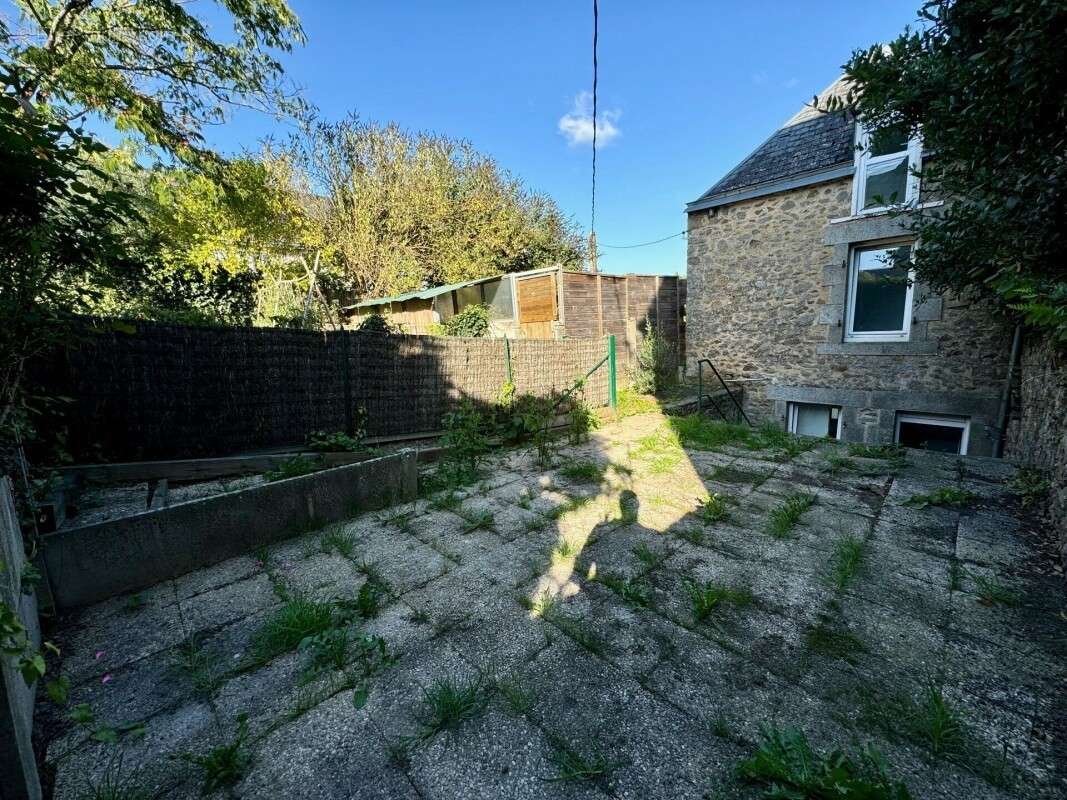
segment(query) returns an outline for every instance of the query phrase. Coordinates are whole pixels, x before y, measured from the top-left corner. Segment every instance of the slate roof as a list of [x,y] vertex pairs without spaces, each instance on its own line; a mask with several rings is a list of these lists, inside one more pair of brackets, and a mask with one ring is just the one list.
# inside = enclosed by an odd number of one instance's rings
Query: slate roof
[[[854,159],[854,120],[847,112],[821,113],[806,106],[737,166],[687,208],[692,211],[781,190],[850,172]],[[840,79],[820,94],[820,99],[842,92],[843,83]]]

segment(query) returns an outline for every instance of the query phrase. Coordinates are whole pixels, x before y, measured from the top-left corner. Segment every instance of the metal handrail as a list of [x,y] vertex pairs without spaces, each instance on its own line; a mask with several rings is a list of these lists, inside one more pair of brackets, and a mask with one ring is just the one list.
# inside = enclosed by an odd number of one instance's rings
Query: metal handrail
[[[751,427],[754,425],[744,412],[740,403],[734,395],[711,361],[705,357],[698,360],[698,386],[697,409],[700,413],[703,394],[703,365],[707,365],[710,369],[736,408],[743,420]],[[711,395],[707,396],[715,402]],[[716,401],[716,408],[718,411],[718,405]]]

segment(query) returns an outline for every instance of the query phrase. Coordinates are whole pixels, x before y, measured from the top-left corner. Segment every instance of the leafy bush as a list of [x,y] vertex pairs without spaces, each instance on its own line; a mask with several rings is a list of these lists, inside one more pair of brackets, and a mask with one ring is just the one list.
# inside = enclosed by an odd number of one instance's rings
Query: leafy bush
[[469,400],[464,400],[456,411],[450,412],[443,417],[445,432],[440,441],[443,453],[439,470],[449,485],[456,485],[469,483],[477,479],[481,465],[489,446],[486,429],[488,423]]
[[301,456],[295,456],[282,462],[275,468],[262,473],[264,478],[268,483],[309,474],[318,470],[320,466],[315,460]]
[[655,394],[672,387],[677,383],[677,371],[678,361],[676,347],[660,334],[646,317],[643,336],[636,353],[636,364],[630,371],[630,384],[632,389],[639,394]]
[[368,332],[384,334],[398,334],[402,332],[400,328],[392,323],[381,313],[376,312],[363,319],[358,328],[359,332]]
[[471,304],[450,318],[443,323],[445,335],[456,337],[473,338],[481,338],[488,335],[490,328],[490,313],[488,307],[482,304]]
[[824,755],[813,749],[803,733],[794,729],[781,730],[767,726],[762,731],[762,742],[754,755],[738,764],[738,773],[747,782],[762,784],[765,788],[764,797],[770,800],[806,800],[910,800],[911,796],[906,786],[888,776],[884,759],[873,747],[863,746],[855,756],[836,749]]
[[975,493],[955,487],[944,487],[929,493],[912,495],[905,501],[904,505],[921,509],[930,506],[942,506],[960,508],[973,504],[978,498]]

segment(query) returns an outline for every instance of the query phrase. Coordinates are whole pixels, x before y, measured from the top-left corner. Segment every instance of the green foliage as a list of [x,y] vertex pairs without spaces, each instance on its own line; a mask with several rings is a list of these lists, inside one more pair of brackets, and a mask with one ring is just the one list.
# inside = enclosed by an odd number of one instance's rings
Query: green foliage
[[1020,504],[1023,508],[1027,508],[1039,505],[1043,502],[1051,486],[1051,482],[1046,472],[1039,469],[1023,467],[1019,469],[1009,482],[1008,487],[1012,494],[1019,499]]
[[438,679],[423,693],[422,702],[417,714],[417,718],[422,728],[421,734],[422,738],[429,738],[440,732],[457,728],[464,722],[481,714],[488,703],[489,695],[483,678],[479,676],[472,679],[457,681]]
[[1067,340],[1067,265],[1061,255],[1067,250],[1067,162],[1049,155],[1067,151],[1067,96],[1048,87],[1067,83],[1067,65],[1061,56],[1067,47],[1067,5],[1061,0],[927,0],[919,11],[922,24],[886,45],[877,44],[853,54],[845,70],[854,87],[844,102],[877,129],[899,124],[909,131],[922,130],[925,149],[937,155],[922,163],[923,192],[952,199],[945,207],[923,211],[906,223],[923,243],[911,253],[917,277],[937,291],[950,290],[991,298],[1061,344]]
[[253,637],[252,652],[256,661],[266,661],[278,655],[295,649],[306,639],[327,631],[333,625],[333,607],[328,603],[297,596],[289,600],[271,614]]
[[975,493],[955,487],[943,487],[932,492],[912,495],[905,501],[904,505],[920,509],[930,506],[944,506],[956,508],[961,508],[971,505],[978,499]]
[[46,666],[44,656],[34,645],[27,630],[22,624],[16,612],[6,603],[0,601],[0,654],[12,658],[27,685],[32,685],[45,674]]
[[518,678],[510,678],[496,681],[496,689],[513,713],[520,716],[527,714],[535,705],[537,698],[536,692],[530,687],[524,686]]
[[315,431],[308,435],[307,444],[308,449],[318,452],[358,452],[364,449],[363,439],[365,435],[365,410],[361,416],[363,420],[361,424],[357,425],[356,436],[349,436],[345,433],[340,431],[331,432]]
[[635,355],[635,363],[630,372],[630,387],[637,395],[653,395],[671,388],[677,384],[678,356],[676,347],[660,333],[647,317],[644,326],[644,332]]
[[1019,605],[1021,601],[1020,595],[1016,591],[1005,585],[995,576],[988,576],[980,574],[970,574],[971,578],[974,582],[979,600],[982,604],[989,606],[1002,605],[1011,607]]
[[[88,112],[112,120],[119,130],[137,132],[149,143],[187,160],[203,156],[201,130],[222,121],[228,108],[237,105],[284,111],[298,107],[279,83],[282,67],[270,51],[287,51],[304,40],[299,21],[283,0],[257,3],[230,3],[210,14],[196,14],[204,9],[177,2],[130,3],[114,1],[69,3],[16,0],[22,13],[15,35],[4,42],[5,55],[12,63],[11,83],[17,96],[37,106],[38,114],[67,119]],[[223,42],[212,38],[211,32],[224,29],[233,31]]]
[[750,483],[758,485],[765,481],[767,477],[767,473],[757,473],[739,469],[728,466],[716,466],[712,471],[709,477],[710,480],[725,483]]
[[714,524],[728,519],[730,515],[729,508],[730,502],[728,498],[719,494],[711,493],[701,502],[698,514],[701,520],[706,525]]
[[318,470],[322,467],[316,460],[298,455],[290,458],[282,462],[276,467],[263,473],[264,481],[273,482],[309,474]]
[[655,398],[646,394],[641,394],[631,388],[620,388],[617,393],[616,415],[621,418],[658,411],[660,407]]
[[104,771],[100,775],[87,778],[85,788],[78,796],[80,800],[153,800],[153,793],[139,785],[139,775],[135,772],[126,773],[123,769],[121,755],[119,757],[108,762]]
[[898,444],[876,444],[850,443],[848,446],[849,455],[856,457],[876,459],[892,459],[900,457],[906,457],[906,449]]
[[486,432],[489,423],[477,410],[471,401],[465,399],[456,410],[445,415],[442,420],[445,432],[439,443],[443,450],[439,471],[448,486],[455,486],[467,484],[477,480],[482,464],[490,446]]
[[605,778],[618,764],[612,763],[597,748],[591,754],[584,754],[571,746],[560,736],[550,735],[549,741],[553,749],[548,758],[556,768],[556,774],[547,780],[553,781],[574,782]]
[[627,604],[636,607],[648,607],[651,603],[651,594],[649,586],[640,579],[624,577],[605,572],[596,576],[596,580],[616,594]]
[[606,469],[604,465],[596,462],[575,459],[561,466],[558,471],[563,478],[572,483],[598,483],[603,479]]
[[490,313],[487,306],[480,304],[470,304],[458,313],[447,319],[443,324],[444,333],[448,336],[468,338],[484,338],[489,334],[490,326]]
[[798,523],[803,515],[816,502],[816,496],[808,493],[793,493],[785,501],[771,510],[766,527],[767,532],[776,538],[785,538]]
[[216,747],[204,754],[185,754],[184,759],[202,769],[204,776],[202,794],[206,795],[236,784],[243,778],[252,758],[246,746],[249,735],[248,731],[247,714],[239,714],[236,719],[237,729],[233,739],[227,743]]
[[858,573],[862,565],[865,549],[865,540],[851,535],[846,535],[835,542],[830,564],[829,582],[836,591],[841,592],[845,590]]
[[816,624],[809,627],[805,632],[805,643],[813,651],[829,657],[845,661],[850,664],[855,662],[858,655],[867,651],[866,645],[852,633],[834,624],[833,619],[821,614]]
[[751,590],[746,587],[729,587],[711,580],[703,584],[687,581],[685,587],[689,595],[694,617],[698,623],[707,620],[716,609],[724,605],[729,605],[739,609],[752,605],[755,599]]
[[738,765],[738,773],[746,781],[762,785],[766,800],[910,800],[911,796],[904,784],[894,780],[888,774],[884,758],[872,747],[866,745],[853,755],[836,749],[826,754],[814,750],[801,730],[766,727],[762,729],[761,742],[755,754]]
[[390,322],[384,315],[378,312],[374,312],[363,319],[358,328],[359,332],[369,332],[390,335],[394,335],[401,332],[399,327]]
[[585,395],[585,382],[583,378],[575,382],[568,400],[569,404],[568,417],[569,425],[568,432],[571,443],[576,445],[588,440],[590,431],[599,428],[599,420],[594,409],[587,401]]
[[298,645],[297,650],[306,656],[305,674],[309,678],[329,669],[340,670],[346,666],[349,647],[349,631],[343,627],[331,627],[319,633],[303,638]]

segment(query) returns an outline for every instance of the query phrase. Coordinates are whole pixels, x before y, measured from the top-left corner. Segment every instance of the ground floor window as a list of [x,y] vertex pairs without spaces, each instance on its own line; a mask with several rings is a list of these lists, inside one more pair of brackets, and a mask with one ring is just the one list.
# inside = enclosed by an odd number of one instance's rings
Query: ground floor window
[[795,434],[840,439],[840,418],[841,406],[803,403],[789,403],[788,431]]
[[907,447],[959,454],[967,454],[969,431],[969,418],[923,414],[898,413],[896,423],[896,442]]

